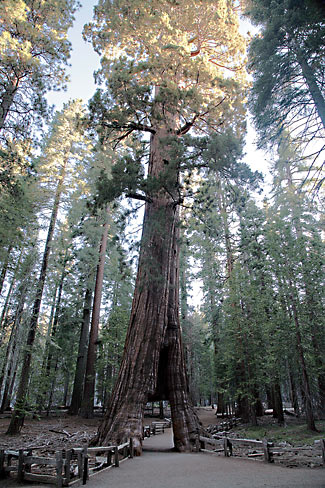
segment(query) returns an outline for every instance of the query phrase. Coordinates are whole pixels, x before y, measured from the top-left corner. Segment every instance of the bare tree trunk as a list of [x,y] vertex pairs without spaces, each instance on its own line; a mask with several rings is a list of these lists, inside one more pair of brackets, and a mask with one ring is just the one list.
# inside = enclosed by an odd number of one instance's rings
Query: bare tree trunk
[[97,351],[97,346],[99,326],[101,300],[104,275],[105,262],[109,227],[109,218],[110,210],[108,206],[107,213],[100,245],[99,260],[96,277],[91,325],[88,349],[83,396],[80,415],[85,418],[92,418],[93,414],[95,391],[95,367]]
[[121,442],[132,437],[137,454],[142,451],[142,428],[145,404],[153,399],[170,401],[172,414],[175,447],[182,451],[190,451],[195,443],[198,430],[198,420],[189,404],[187,383],[180,331],[178,303],[179,256],[178,243],[178,212],[177,208],[178,194],[178,171],[174,162],[170,158],[166,144],[168,136],[173,135],[166,127],[160,127],[152,137],[149,165],[149,177],[161,181],[168,167],[168,188],[163,188],[149,195],[145,210],[140,256],[136,283],[130,320],[121,367],[106,416],[100,427],[95,441],[103,445],[113,442]]
[[77,415],[81,406],[83,391],[87,357],[87,350],[89,334],[90,315],[92,298],[92,293],[91,289],[87,288],[85,295],[82,321],[80,335],[78,354],[75,373],[72,397],[69,412],[70,415]]

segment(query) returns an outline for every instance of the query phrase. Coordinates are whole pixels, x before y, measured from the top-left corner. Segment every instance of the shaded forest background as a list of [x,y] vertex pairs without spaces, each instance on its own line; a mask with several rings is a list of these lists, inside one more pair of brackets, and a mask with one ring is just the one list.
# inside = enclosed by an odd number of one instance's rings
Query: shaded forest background
[[[211,124],[204,135],[189,131],[181,145],[173,148],[175,159],[182,161],[180,212],[181,267],[180,272],[180,312],[191,397],[195,404],[216,404],[219,414],[235,414],[254,424],[267,406],[282,423],[284,403],[293,407],[296,416],[305,415],[310,430],[325,413],[324,259],[324,217],[321,206],[325,114],[324,91],[324,25],[321,20],[322,2],[278,2],[245,2],[246,13],[262,32],[240,47],[248,52],[247,68],[253,83],[242,80],[230,88],[242,104],[237,109],[237,125],[227,112],[221,126]],[[65,36],[78,4],[73,0],[40,2],[4,0],[0,7],[1,86],[0,127],[0,264],[1,307],[0,312],[0,413],[15,405],[15,413],[22,418],[28,413],[47,411],[64,404],[72,414],[92,417],[94,405],[106,407],[119,369],[132,302],[140,237],[140,216],[144,206],[145,161],[148,157],[148,139],[133,134],[134,127],[126,125],[116,102],[120,82],[139,104],[132,107],[140,112],[151,97],[129,78],[118,80],[114,71],[109,86],[96,93],[87,106],[80,100],[71,101],[55,114],[46,106],[45,93],[54,86],[59,90],[66,82],[64,71],[70,48]],[[249,107],[263,148],[268,149],[271,175],[266,197],[262,176],[243,162],[244,122]],[[111,111],[110,125],[101,124],[101,116],[108,106]]]

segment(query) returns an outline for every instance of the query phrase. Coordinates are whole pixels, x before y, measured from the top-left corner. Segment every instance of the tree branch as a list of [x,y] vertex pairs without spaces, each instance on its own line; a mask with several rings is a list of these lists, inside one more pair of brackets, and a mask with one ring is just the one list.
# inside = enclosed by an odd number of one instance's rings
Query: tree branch
[[126,194],[126,197],[129,198],[140,200],[144,201],[148,203],[152,203],[152,199],[147,196],[136,193],[130,192]]

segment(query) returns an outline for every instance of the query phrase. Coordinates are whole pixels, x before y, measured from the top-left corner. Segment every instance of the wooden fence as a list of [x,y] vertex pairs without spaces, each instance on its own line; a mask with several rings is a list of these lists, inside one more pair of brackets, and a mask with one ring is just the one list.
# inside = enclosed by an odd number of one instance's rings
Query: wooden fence
[[275,457],[286,453],[290,453],[297,456],[305,453],[311,457],[318,458],[321,464],[325,467],[325,439],[321,439],[320,441],[316,441],[313,447],[306,446],[302,447],[286,446],[276,446],[271,442],[264,439],[262,441],[256,440],[224,437],[218,439],[199,436],[199,450],[209,452],[221,452],[226,456],[231,456],[235,454],[236,448],[251,448],[252,453],[247,453],[247,457],[261,457],[267,462],[274,462]]
[[[31,481],[54,485],[59,488],[65,487],[85,485],[90,477],[99,471],[113,467],[118,467],[120,462],[128,458],[133,458],[134,454],[132,439],[118,446],[113,445],[102,447],[76,448],[56,451],[54,456],[48,457],[38,455],[37,449],[21,449],[17,451],[0,449],[0,478],[12,475],[20,482],[27,481]],[[144,427],[143,436],[148,437],[162,433],[166,427],[170,427],[171,422],[168,418],[160,422],[152,422],[152,424]]]
[[59,488],[64,487],[84,485],[91,476],[98,471],[109,468],[113,466],[118,467],[121,461],[129,457],[133,458],[134,452],[131,438],[130,441],[118,446],[113,446],[82,448],[78,448],[56,451],[54,457],[47,457],[37,456],[32,449],[15,451],[11,450],[0,450],[0,477],[4,477],[11,473],[16,476],[18,482],[29,481],[38,482],[55,485]]

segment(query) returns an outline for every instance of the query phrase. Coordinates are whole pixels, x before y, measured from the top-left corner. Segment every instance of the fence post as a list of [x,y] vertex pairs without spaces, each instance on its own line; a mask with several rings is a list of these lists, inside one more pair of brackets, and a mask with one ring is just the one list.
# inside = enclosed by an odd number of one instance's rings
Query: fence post
[[77,475],[80,480],[82,478],[83,468],[83,451],[78,451],[77,454]]
[[84,451],[83,470],[83,475],[82,484],[85,485],[86,485],[86,483],[89,478],[89,460],[87,448],[85,448]]
[[114,449],[114,465],[115,467],[119,467],[119,457],[118,446],[115,446]]
[[229,438],[227,438],[227,443],[229,451],[229,456],[232,456],[233,454],[233,446]]
[[6,450],[2,449],[0,451],[0,478],[4,477],[4,463],[5,455],[5,451]]
[[223,441],[224,453],[225,457],[228,457],[228,441],[227,437],[224,437]]
[[200,442],[199,435],[198,435],[195,440],[195,450],[196,452],[200,452]]
[[110,466],[111,466],[112,462],[112,451],[110,450],[108,451],[107,452],[107,465]]
[[321,439],[320,442],[321,449],[322,455],[322,462],[325,467],[325,439]]
[[56,464],[57,482],[57,486],[58,488],[62,488],[63,482],[62,476],[63,458],[62,449],[61,451],[57,451],[55,455],[56,457]]
[[72,456],[72,450],[68,450],[66,451],[65,468],[65,473],[66,483],[69,483],[70,481],[71,476],[70,467]]
[[24,478],[24,451],[21,449],[19,449],[18,454],[18,465],[17,476],[17,480],[18,482],[22,482]]
[[269,445],[267,439],[263,439],[263,444],[264,460],[267,462],[271,462],[271,453],[269,449]]
[[129,441],[129,448],[130,458],[133,458],[134,456],[133,438],[131,437]]
[[[26,473],[30,473],[31,471],[31,464],[28,464],[24,466],[24,472]],[[32,456],[33,451],[31,450],[33,449],[31,449],[27,451],[27,456]]]

